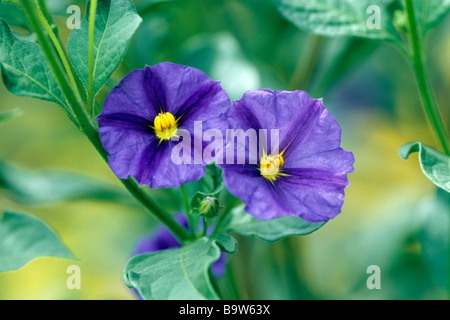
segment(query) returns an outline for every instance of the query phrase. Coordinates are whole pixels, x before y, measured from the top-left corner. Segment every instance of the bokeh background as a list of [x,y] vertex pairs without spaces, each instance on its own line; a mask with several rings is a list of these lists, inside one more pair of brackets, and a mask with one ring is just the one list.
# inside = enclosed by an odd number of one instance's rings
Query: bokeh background
[[[388,44],[346,37],[324,38],[301,31],[284,19],[271,0],[210,0],[156,1],[134,0],[143,21],[130,43],[123,63],[97,97],[100,105],[108,92],[131,70],[165,61],[189,65],[205,71],[212,79],[220,81],[233,100],[239,99],[246,90],[265,88],[284,90],[304,89],[315,98],[323,98],[325,105],[342,126],[342,147],[356,155],[355,171],[349,175],[350,184],[341,214],[311,235],[284,239],[275,243],[267,243],[259,239],[238,237],[238,253],[230,258],[228,268],[242,299],[447,299],[449,221],[447,204],[439,200],[436,188],[422,173],[416,155],[405,161],[398,156],[397,150],[403,143],[418,140],[436,147],[425,118],[411,68],[398,51]],[[138,239],[155,229],[157,222],[128,197],[118,181],[84,136],[75,128],[55,104],[34,99],[14,96],[0,82],[0,113],[20,106],[23,114],[0,124],[0,210],[10,209],[38,216],[54,229],[78,259],[40,258],[13,272],[0,273],[0,299],[135,299],[135,295],[122,283],[122,272]],[[427,59],[437,100],[448,127],[450,116],[450,16],[427,36],[426,47]],[[84,13],[85,1],[48,1],[64,43],[71,32],[66,26],[68,4],[78,4]],[[150,191],[160,204],[175,213],[181,208],[178,192],[170,190]],[[69,290],[66,285],[67,267],[74,264],[81,268],[81,290]],[[378,265],[381,271],[381,289],[369,290],[366,285],[369,265]]]

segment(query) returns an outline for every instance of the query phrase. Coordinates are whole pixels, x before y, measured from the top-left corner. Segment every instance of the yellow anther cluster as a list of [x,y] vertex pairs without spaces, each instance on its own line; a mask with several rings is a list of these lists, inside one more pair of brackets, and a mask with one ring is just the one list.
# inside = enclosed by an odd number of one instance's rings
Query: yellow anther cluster
[[177,128],[177,122],[175,118],[172,114],[168,112],[164,112],[157,115],[154,120],[154,125],[153,125],[155,132],[157,136],[160,140],[168,140],[173,136],[175,135]]
[[271,181],[273,181],[281,174],[280,169],[284,164],[284,160],[281,154],[279,154],[274,156],[268,155],[263,155],[260,160],[260,171],[262,176]]

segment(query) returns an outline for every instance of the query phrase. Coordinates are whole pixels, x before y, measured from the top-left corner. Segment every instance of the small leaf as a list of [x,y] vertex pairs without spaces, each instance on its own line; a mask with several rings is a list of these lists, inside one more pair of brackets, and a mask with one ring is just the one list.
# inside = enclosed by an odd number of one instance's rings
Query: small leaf
[[423,34],[437,26],[445,17],[450,11],[450,0],[423,0],[421,1],[415,1],[414,3],[416,10],[418,23],[423,27]]
[[449,157],[437,150],[420,142],[409,142],[400,147],[399,154],[403,159],[407,159],[411,153],[419,152],[419,161],[423,172],[434,184],[446,191],[450,193],[450,157]]
[[39,257],[59,257],[63,258],[76,259],[70,251],[65,246],[53,231],[41,221],[35,218],[25,214],[6,211],[0,221],[0,272],[16,270],[32,260]]
[[[353,36],[390,41],[395,41],[399,40],[398,35],[392,23],[391,11],[389,6],[397,0],[379,0],[377,1],[367,0],[275,0],[275,4],[283,15],[290,21],[300,28],[318,34],[329,36]],[[373,4],[379,9],[380,28],[376,27],[368,28],[368,21],[376,13],[369,9]]]
[[2,75],[3,81],[7,89],[13,93],[20,96],[27,96],[52,101],[58,104],[67,112],[68,108],[65,102],[64,97],[38,45],[32,41],[20,40],[13,35],[5,20],[0,18],[0,65],[2,69]]
[[[142,20],[136,12],[133,2],[129,0],[99,0],[97,6],[95,18],[94,43],[94,60],[93,67],[94,75],[93,94],[97,93],[118,67],[125,53],[129,40],[141,22]],[[89,71],[88,51],[89,29],[88,13],[82,21],[79,29],[74,29],[69,37],[67,47],[68,53],[72,62],[82,81],[86,88],[88,87]],[[89,13],[89,5],[85,11]]]
[[215,240],[221,249],[222,252],[226,252],[232,254],[234,254],[237,250],[237,243],[236,239],[229,235],[222,233],[218,233],[216,234],[211,235],[208,237],[212,240]]
[[123,276],[125,284],[131,288],[135,288],[143,299],[152,300],[202,300],[206,299],[210,300],[219,298],[210,281],[208,269],[220,256],[221,251],[219,245],[223,248],[231,249],[231,237],[225,235],[218,238],[201,238],[180,248],[164,250],[140,255],[131,258],[124,270]]
[[229,216],[232,218],[227,222],[223,222],[226,227],[226,232],[235,232],[247,236],[255,236],[269,242],[274,242],[291,235],[307,235],[317,230],[323,226],[326,222],[314,223],[307,222],[298,217],[283,217],[270,220],[259,220],[244,211],[244,205],[241,205],[232,210]]
[[1,122],[8,119],[14,118],[21,115],[22,111],[20,108],[16,108],[12,110],[6,112],[0,113],[0,122]]

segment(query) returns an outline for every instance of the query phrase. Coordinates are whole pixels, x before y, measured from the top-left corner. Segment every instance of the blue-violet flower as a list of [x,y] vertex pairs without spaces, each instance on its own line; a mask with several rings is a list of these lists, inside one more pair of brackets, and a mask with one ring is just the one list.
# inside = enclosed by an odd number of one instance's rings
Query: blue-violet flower
[[[199,180],[205,173],[203,157],[201,153],[205,146],[202,140],[203,132],[210,128],[222,130],[227,121],[220,121],[220,117],[231,105],[227,94],[218,82],[212,80],[203,72],[195,68],[164,62],[151,67],[131,71],[106,97],[101,114],[97,117],[101,141],[108,154],[108,163],[115,174],[123,180],[131,176],[141,185],[147,185],[152,188],[177,187],[187,182]],[[200,159],[194,159],[196,150],[188,150],[187,156],[190,161],[175,164],[172,157],[174,147],[186,137],[178,137],[182,129],[192,135],[190,145],[200,153]],[[201,130],[194,135],[194,122],[201,124]]]
[[[352,153],[344,150],[340,147],[341,137],[341,128],[335,119],[325,108],[321,100],[312,99],[306,92],[300,91],[287,92],[265,89],[246,92],[240,100],[235,102],[226,114],[231,128],[240,129],[248,135],[245,141],[249,141],[251,130],[257,133],[257,148],[251,148],[250,143],[236,143],[236,135],[227,135],[227,144],[226,148],[227,160],[222,163],[224,183],[228,190],[246,204],[245,210],[257,218],[264,220],[287,216],[298,216],[309,222],[327,221],[340,213],[344,198],[344,190],[348,185],[347,174],[353,171],[354,158]],[[244,159],[240,163],[236,157],[246,151]],[[230,160],[230,153],[234,161]]]

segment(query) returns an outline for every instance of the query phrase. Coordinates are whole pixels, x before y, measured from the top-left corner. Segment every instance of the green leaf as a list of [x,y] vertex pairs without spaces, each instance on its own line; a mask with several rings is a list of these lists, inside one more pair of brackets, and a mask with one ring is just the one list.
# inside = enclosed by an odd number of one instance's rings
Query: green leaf
[[215,291],[209,277],[209,268],[220,256],[221,248],[230,249],[236,249],[232,243],[234,239],[227,235],[219,236],[217,235],[211,238],[206,237],[198,239],[180,248],[164,250],[140,255],[131,258],[124,270],[123,276],[125,284],[129,287],[137,289],[142,298],[148,300],[215,300],[220,298]]
[[6,211],[0,221],[0,272],[16,270],[32,260],[39,257],[59,257],[63,258],[76,259],[70,251],[65,246],[54,232],[46,225],[38,219],[25,214]]
[[259,220],[244,211],[244,205],[240,205],[231,211],[229,216],[232,217],[223,225],[226,225],[226,232],[236,232],[242,235],[249,236],[255,236],[266,241],[273,242],[277,241],[285,237],[295,235],[307,235],[317,230],[323,226],[326,222],[314,223],[307,222],[298,217],[283,217],[270,220]]
[[17,6],[18,5],[14,5],[11,3],[6,3],[9,1],[2,0],[4,1],[0,1],[0,7],[1,17],[6,20],[9,25],[16,26],[26,29],[28,29],[28,26],[27,21],[23,13]]
[[450,9],[450,0],[423,0],[421,1],[415,1],[414,4],[416,8],[417,15],[417,19],[423,30],[423,34],[430,30],[437,26],[445,17],[449,13]]
[[[281,13],[290,21],[300,28],[310,32],[326,36],[353,36],[390,41],[394,41],[399,40],[398,35],[392,23],[392,15],[390,5],[397,0],[379,0],[377,1],[369,0],[274,0],[276,5]],[[368,28],[368,22],[374,13],[367,9],[372,5],[376,5],[379,9],[381,28]]]
[[21,115],[22,111],[20,108],[16,108],[12,110],[6,112],[0,113],[0,122],[4,121],[5,120],[13,118],[18,116]]
[[212,240],[215,240],[219,246],[222,252],[226,252],[232,254],[234,254],[237,250],[237,244],[236,240],[232,236],[222,233],[218,233],[216,234],[211,235],[208,237]]
[[5,20],[0,18],[0,65],[2,69],[2,75],[3,81],[7,89],[13,93],[20,96],[27,96],[52,101],[58,104],[67,112],[68,108],[65,102],[64,97],[38,45],[32,41],[20,40],[13,35]]
[[[94,43],[94,58],[93,69],[94,75],[93,94],[97,93],[118,67],[125,53],[129,40],[141,22],[142,20],[136,12],[133,2],[129,0],[99,0],[97,6],[95,18]],[[69,56],[85,87],[88,87],[89,72],[88,49],[88,33],[89,25],[88,18],[89,14],[86,14],[85,18],[81,21],[80,29],[74,29],[71,34],[68,40],[67,48]],[[85,12],[89,13],[89,4]]]
[[409,142],[400,147],[399,154],[403,159],[407,159],[411,153],[419,152],[419,160],[422,170],[427,177],[437,186],[450,193],[450,157],[449,157],[437,150],[420,142]]
[[53,170],[49,170],[33,171],[9,165],[0,160],[0,188],[6,189],[9,193],[14,201],[26,204],[44,204],[81,199],[107,200],[120,202],[131,205],[136,205],[136,202],[126,193],[98,180],[78,174],[65,171]]

